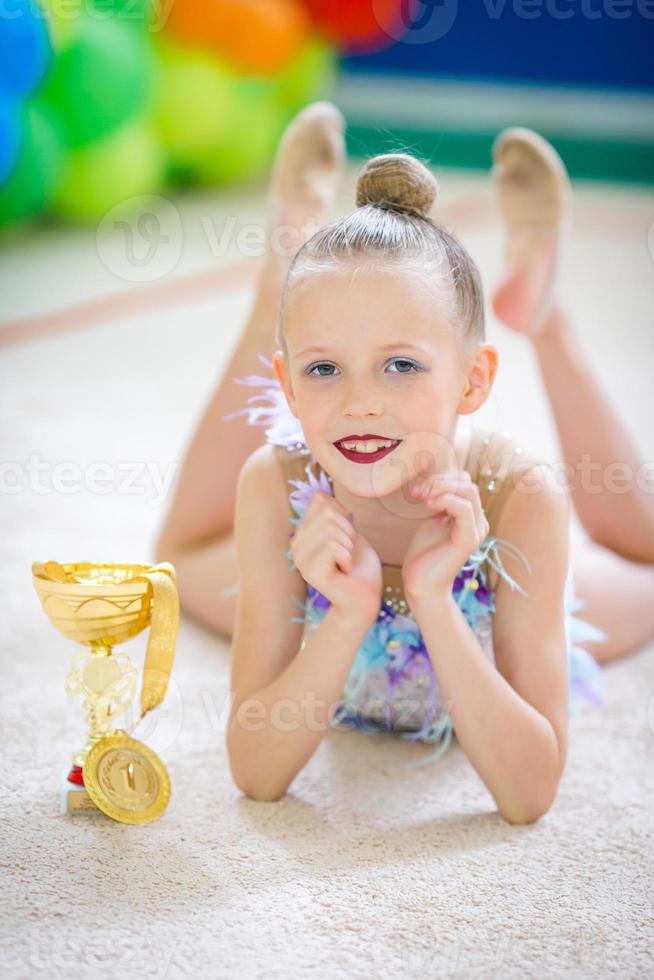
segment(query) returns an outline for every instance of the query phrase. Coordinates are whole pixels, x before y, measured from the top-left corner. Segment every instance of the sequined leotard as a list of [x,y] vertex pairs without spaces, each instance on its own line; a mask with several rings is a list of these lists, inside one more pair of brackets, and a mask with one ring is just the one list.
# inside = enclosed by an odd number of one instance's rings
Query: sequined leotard
[[[401,567],[383,563],[383,597],[377,619],[367,633],[357,653],[332,723],[358,728],[368,732],[395,731],[412,740],[438,743],[438,748],[426,761],[438,758],[449,745],[454,730],[436,674],[418,626],[403,595]],[[494,534],[503,507],[518,476],[540,460],[528,454],[510,435],[473,426],[465,467],[479,488],[481,502],[490,526],[489,534],[477,551],[471,555],[454,580],[452,593],[487,657],[494,662],[492,630],[495,589],[490,585],[501,577],[527,597],[528,593],[505,570],[500,553],[508,553],[523,561],[528,573],[530,564],[520,550]],[[333,492],[331,480],[308,448],[298,419],[293,416],[276,377],[251,375],[236,382],[263,389],[261,393],[248,398],[248,407],[224,417],[228,420],[245,413],[249,424],[266,426],[266,440],[272,444],[285,480],[292,489],[289,495],[289,522],[296,526],[316,491]],[[569,715],[575,714],[585,702],[595,705],[604,704],[603,669],[580,643],[605,637],[599,629],[574,615],[581,605],[576,596],[570,567],[565,588],[565,619],[569,672]],[[307,582],[307,592],[296,621],[304,623],[303,645],[309,633],[318,627],[331,603]],[[271,369],[271,361],[259,354],[259,359]],[[286,556],[294,568],[290,549]],[[266,408],[253,404],[267,401]]]

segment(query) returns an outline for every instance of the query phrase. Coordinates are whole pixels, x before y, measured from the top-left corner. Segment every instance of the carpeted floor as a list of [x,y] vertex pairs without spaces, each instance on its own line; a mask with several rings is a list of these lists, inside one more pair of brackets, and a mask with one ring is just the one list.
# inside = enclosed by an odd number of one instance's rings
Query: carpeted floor
[[[571,720],[569,762],[553,809],[535,825],[512,828],[495,813],[492,799],[457,744],[431,769],[403,766],[428,750],[391,737],[332,731],[281,803],[255,803],[244,798],[230,780],[224,742],[229,666],[229,644],[184,620],[169,697],[139,734],[163,757],[172,778],[172,798],[164,817],[149,826],[130,827],[102,818],[65,818],[58,814],[59,781],[83,735],[82,708],[62,690],[74,645],[52,631],[31,588],[32,560],[150,560],[183,446],[238,335],[251,295],[247,287],[230,293],[221,288],[192,302],[181,292],[179,302],[109,317],[49,331],[46,317],[30,342],[5,345],[0,368],[4,473],[2,500],[2,778],[0,970],[5,977],[315,977],[645,977],[653,975],[654,644],[607,669],[608,704]],[[654,452],[651,365],[652,258],[646,241],[654,200],[643,191],[579,187],[564,284],[586,345],[648,461]],[[48,233],[5,245],[3,281],[13,283],[4,319],[46,312],[107,291],[106,269],[95,281],[90,236]],[[556,439],[533,359],[521,340],[491,323],[488,334],[503,358],[495,392],[479,421],[507,429],[536,450],[557,459]],[[482,180],[446,173],[453,222],[491,281],[499,267],[499,238]],[[107,463],[105,493],[91,481],[92,463]],[[208,266],[199,249],[185,257],[185,273]],[[143,662],[144,635],[124,647],[137,665]],[[75,259],[87,264],[78,284],[73,273]],[[261,219],[260,199],[249,205]]]

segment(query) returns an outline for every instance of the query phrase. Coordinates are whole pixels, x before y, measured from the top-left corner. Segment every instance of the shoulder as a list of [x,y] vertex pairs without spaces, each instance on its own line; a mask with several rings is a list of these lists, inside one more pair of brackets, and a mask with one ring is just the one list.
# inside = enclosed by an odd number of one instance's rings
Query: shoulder
[[[571,506],[567,490],[556,478],[555,467],[541,455],[506,431],[478,429],[476,435],[478,447],[474,476],[479,489],[482,506],[490,523],[490,535],[505,539],[522,550],[531,563],[530,553],[564,542],[568,534]],[[524,566],[516,559],[509,559],[505,563],[508,572],[524,576]],[[493,589],[501,584],[497,573],[491,569],[489,584]]]
[[[292,515],[287,492],[277,459],[274,446],[266,444],[259,447],[247,458],[240,471],[237,485],[234,532],[239,572],[239,597],[240,613],[255,610],[257,617],[261,619],[262,597],[266,595],[265,609],[272,609],[278,605],[288,620],[290,597],[303,598],[306,587],[297,569],[293,568],[288,556],[289,545],[293,530],[290,520]],[[276,619],[276,628],[280,628]]]
[[506,498],[495,528],[497,536],[506,538],[520,547],[524,545],[531,549],[546,548],[549,541],[554,547],[557,542],[567,538],[571,513],[571,503],[569,493],[557,480],[553,467],[546,461],[527,457],[522,465],[512,471],[508,480]]
[[248,479],[252,479],[255,474],[271,473],[277,465],[277,453],[278,447],[268,442],[264,442],[247,457],[243,465],[239,474],[239,481],[243,478]]
[[288,497],[289,489],[285,482],[285,476],[278,455],[279,447],[265,443],[252,452],[247,458],[242,466],[238,476],[236,492],[235,533],[237,541],[243,541],[265,530],[267,539],[273,541],[276,546],[288,539],[289,528],[288,519],[290,512]]
[[[513,483],[520,474],[536,465],[550,466],[543,456],[505,430],[496,430],[475,426],[472,438],[476,448],[473,465],[481,482],[483,477]],[[497,488],[491,487],[491,491]]]
[[288,467],[287,456],[292,457],[283,446],[265,442],[248,456],[241,468],[237,483],[238,490],[256,496],[262,493],[271,494],[278,499],[287,496],[288,489],[285,485],[286,471]]
[[[567,487],[559,482],[553,464],[529,452],[510,436],[502,433],[505,458],[512,460],[506,464],[499,487],[501,506],[497,511],[492,534],[500,539],[500,548],[503,563],[510,575],[523,586],[530,597],[528,604],[531,608],[548,593],[556,594],[563,589],[568,569],[571,508],[571,501]],[[526,571],[523,563],[509,552],[503,553],[501,547],[503,541],[520,550],[529,563],[530,571]],[[497,586],[498,593],[512,591],[508,583],[500,579]],[[516,447],[524,449],[519,455],[515,451]]]

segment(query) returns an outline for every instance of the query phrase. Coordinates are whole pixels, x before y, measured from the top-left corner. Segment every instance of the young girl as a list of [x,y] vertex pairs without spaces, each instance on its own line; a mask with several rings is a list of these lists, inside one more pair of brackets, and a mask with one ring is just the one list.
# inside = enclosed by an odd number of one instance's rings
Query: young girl
[[[549,396],[572,485],[560,486],[549,467],[505,433],[458,425],[460,417],[475,413],[490,396],[499,354],[486,340],[479,271],[463,246],[434,220],[437,184],[428,168],[406,153],[369,159],[358,177],[356,210],[338,222],[324,223],[343,170],[343,119],[333,105],[317,102],[296,116],[281,142],[272,177],[269,248],[246,332],[191,444],[158,546],[158,559],[175,562],[183,607],[222,633],[233,634],[232,707],[226,742],[236,784],[253,799],[280,798],[334,723],[371,731],[390,730],[446,748],[454,732],[506,821],[531,822],[547,811],[555,798],[567,753],[567,719],[585,702],[602,703],[602,664],[639,647],[654,633],[654,500],[640,479],[638,454],[589,367],[555,293],[556,272],[570,191],[563,164],[549,144],[527,129],[506,130],[494,144],[495,186],[507,233],[507,274],[492,298],[496,316],[531,340]],[[584,451],[604,468],[619,460],[635,476],[627,493],[587,492],[577,462]],[[569,547],[569,491],[588,537]],[[240,409],[233,380],[263,389]],[[256,356],[275,373],[244,376]],[[246,413],[251,427],[237,432],[224,421]],[[582,605],[587,622],[572,615]]]

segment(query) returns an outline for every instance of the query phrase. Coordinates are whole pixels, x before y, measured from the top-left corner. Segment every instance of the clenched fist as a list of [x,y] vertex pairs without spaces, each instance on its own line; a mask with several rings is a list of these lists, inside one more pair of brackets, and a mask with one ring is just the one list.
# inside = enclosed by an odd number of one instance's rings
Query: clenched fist
[[379,557],[367,540],[354,528],[341,504],[326,492],[318,491],[312,498],[298,525],[290,545],[293,560],[303,579],[328,599],[333,606],[358,619],[362,617],[374,622],[380,608],[382,595],[382,569]]

